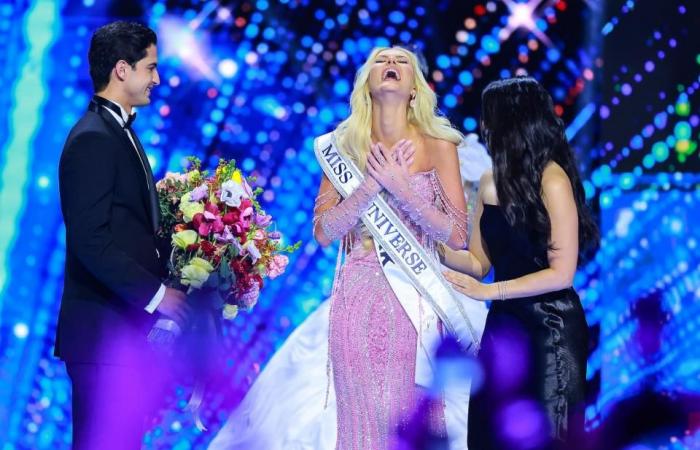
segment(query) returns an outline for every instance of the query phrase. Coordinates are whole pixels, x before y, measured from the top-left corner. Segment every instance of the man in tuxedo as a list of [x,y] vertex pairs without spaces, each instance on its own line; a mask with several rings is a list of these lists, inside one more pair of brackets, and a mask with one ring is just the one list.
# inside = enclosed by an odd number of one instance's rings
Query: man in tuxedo
[[156,359],[147,341],[147,335],[159,315],[164,315],[183,325],[189,315],[184,293],[165,286],[162,281],[166,274],[166,251],[159,253],[156,232],[159,226],[159,205],[149,161],[131,125],[135,117],[133,107],[150,104],[151,90],[160,82],[157,67],[157,37],[151,29],[137,23],[115,22],[99,28],[92,37],[88,57],[95,94],[86,112],[71,130],[62,152],[59,169],[61,206],[66,227],[66,258],[64,288],[59,316],[55,352],[65,363],[72,383],[73,449],[139,449],[146,427],[146,419],[154,410],[162,383],[152,362]]

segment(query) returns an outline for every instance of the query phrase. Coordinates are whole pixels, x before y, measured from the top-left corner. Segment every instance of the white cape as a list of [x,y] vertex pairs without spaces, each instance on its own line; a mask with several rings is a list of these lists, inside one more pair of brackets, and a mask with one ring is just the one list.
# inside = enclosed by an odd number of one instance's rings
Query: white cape
[[336,407],[333,383],[330,383],[328,407],[324,409],[326,390],[329,385],[326,372],[328,353],[328,333],[330,301],[326,300],[296,329],[276,352],[258,377],[242,402],[231,415],[209,446],[210,450],[247,450],[251,449],[268,450],[334,450],[336,441]]

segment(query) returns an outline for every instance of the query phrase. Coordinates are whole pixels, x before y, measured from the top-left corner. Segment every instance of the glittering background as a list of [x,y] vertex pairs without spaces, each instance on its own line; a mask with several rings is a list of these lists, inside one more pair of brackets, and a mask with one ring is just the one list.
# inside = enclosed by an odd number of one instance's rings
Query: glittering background
[[[581,163],[587,193],[600,217],[603,248],[575,277],[593,335],[588,370],[590,392],[587,416],[590,433],[603,428],[617,407],[644,392],[656,392],[690,407],[691,413],[665,434],[648,437],[645,444],[681,448],[700,445],[693,410],[700,411],[700,280],[699,259],[700,182],[699,133],[700,13],[692,0],[660,2],[531,0],[527,2],[423,1],[270,1],[220,2],[214,1],[120,2],[43,0],[0,3],[0,68],[0,304],[0,442],[4,448],[69,448],[70,427],[69,383],[62,364],[51,356],[62,282],[65,243],[57,190],[57,162],[67,131],[85,109],[91,93],[86,56],[91,31],[117,16],[141,20],[159,32],[161,86],[154,91],[152,106],[140,110],[136,126],[157,176],[180,167],[184,156],[194,154],[211,164],[221,156],[234,159],[264,187],[264,203],[290,241],[304,241],[285,276],[268,284],[254,312],[241,316],[225,330],[227,359],[217,380],[218,392],[207,397],[204,418],[211,431],[199,433],[186,413],[167,410],[145,441],[148,448],[204,448],[279,344],[330,292],[336,249],[320,249],[311,238],[310,214],[320,174],[311,149],[312,138],[329,130],[348,114],[347,101],[355,71],[373,46],[400,43],[417,45],[425,55],[441,109],[465,132],[477,131],[479,94],[489,80],[521,73],[535,75],[550,90]],[[182,407],[189,392],[181,388],[172,396]]]

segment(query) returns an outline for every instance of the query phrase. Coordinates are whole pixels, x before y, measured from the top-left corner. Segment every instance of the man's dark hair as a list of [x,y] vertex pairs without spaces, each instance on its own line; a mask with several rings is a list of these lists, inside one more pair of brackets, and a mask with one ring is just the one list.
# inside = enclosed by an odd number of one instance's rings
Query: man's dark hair
[[118,21],[103,26],[96,30],[92,37],[88,57],[91,78],[96,93],[102,90],[109,84],[111,71],[119,60],[123,60],[135,68],[136,62],[145,57],[147,48],[152,44],[157,45],[157,37],[154,31],[139,23]]

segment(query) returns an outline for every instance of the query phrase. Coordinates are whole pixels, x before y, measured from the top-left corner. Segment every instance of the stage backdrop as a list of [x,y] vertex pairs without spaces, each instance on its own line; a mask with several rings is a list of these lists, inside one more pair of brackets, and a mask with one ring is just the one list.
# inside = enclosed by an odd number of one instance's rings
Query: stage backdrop
[[[92,30],[116,18],[142,21],[158,31],[161,84],[154,92],[152,105],[140,109],[136,126],[156,176],[180,169],[187,155],[196,155],[212,167],[220,157],[235,158],[263,189],[264,206],[276,219],[288,242],[303,241],[285,276],[268,283],[254,312],[241,315],[225,328],[227,360],[219,375],[219,392],[206,397],[204,419],[211,431],[198,433],[188,413],[164,410],[159,424],[147,437],[148,448],[204,448],[280,343],[329,294],[337,248],[320,248],[311,237],[311,213],[320,175],[312,150],[312,137],[329,131],[347,115],[354,73],[373,47],[395,44],[415,46],[425,55],[431,84],[439,96],[439,107],[463,132],[477,132],[480,92],[490,80],[526,73],[538,78],[552,94],[584,172],[586,192],[601,222],[603,250],[575,276],[592,331],[588,372],[590,393],[587,416],[589,431],[602,429],[617,407],[643,393],[656,393],[689,405],[700,394],[700,238],[699,131],[700,15],[694,1],[547,0],[511,1],[409,1],[381,2],[374,0],[183,1],[17,0],[0,4],[0,364],[0,441],[5,449],[68,449],[71,430],[69,384],[63,365],[51,356],[62,284],[65,244],[57,187],[57,162],[68,130],[86,108],[91,94],[86,55]],[[682,448],[699,439],[682,431],[696,425],[692,415],[682,417],[668,433],[647,437],[647,444]],[[183,389],[173,393],[182,407],[189,393]]]

